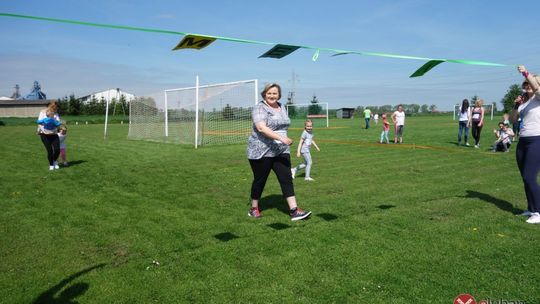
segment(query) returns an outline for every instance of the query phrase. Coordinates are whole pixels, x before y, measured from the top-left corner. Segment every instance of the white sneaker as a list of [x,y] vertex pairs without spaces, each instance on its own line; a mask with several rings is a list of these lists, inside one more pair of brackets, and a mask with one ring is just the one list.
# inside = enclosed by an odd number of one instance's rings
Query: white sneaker
[[306,181],[316,181],[314,179],[310,177],[306,177],[305,180]]
[[522,216],[528,216],[528,217],[532,215],[532,212],[531,212],[527,210],[520,214]]
[[470,146],[468,142],[465,143],[466,146]]
[[536,212],[535,213],[531,213],[533,214],[526,220],[527,223],[534,224],[539,224],[540,222],[540,213]]
[[479,145],[474,145],[474,148],[479,148]]
[[54,164],[54,169],[59,169],[60,168],[57,161],[55,161]]
[[49,170],[51,171],[54,170],[54,166],[49,166]]
[[291,174],[293,179],[295,179],[296,169],[297,168],[291,168]]

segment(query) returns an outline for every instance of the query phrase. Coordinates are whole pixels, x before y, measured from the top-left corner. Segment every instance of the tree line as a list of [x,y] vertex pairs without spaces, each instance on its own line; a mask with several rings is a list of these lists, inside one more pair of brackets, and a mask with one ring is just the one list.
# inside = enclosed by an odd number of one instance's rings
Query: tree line
[[[84,102],[80,99],[77,99],[73,93],[72,95],[63,97],[58,99],[59,111],[60,115],[71,115],[75,116],[82,115],[105,115],[106,111],[106,101],[103,97],[99,100],[92,96],[92,99],[88,102]],[[113,116],[116,115],[129,115],[129,105],[124,95],[120,95],[119,101],[114,98],[109,102],[109,115]]]

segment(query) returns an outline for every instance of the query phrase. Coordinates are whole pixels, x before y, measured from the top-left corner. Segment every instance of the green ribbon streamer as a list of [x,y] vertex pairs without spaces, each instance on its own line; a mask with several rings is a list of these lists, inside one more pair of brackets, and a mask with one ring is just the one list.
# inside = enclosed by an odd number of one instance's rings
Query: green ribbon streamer
[[317,49],[312,58],[312,62],[313,61],[315,62],[318,58],[320,51],[321,50]]
[[[366,56],[373,56],[391,58],[428,61],[409,77],[417,77],[423,75],[436,66],[443,62],[447,62],[471,65],[491,66],[506,67],[511,65],[504,64],[481,61],[453,59],[435,59],[424,57],[411,56],[372,52],[365,52],[346,50],[342,50],[330,48],[322,48],[307,46],[298,46],[298,48],[311,49],[317,50],[311,60],[316,61],[321,50],[336,53],[332,56],[351,54]],[[98,27],[118,29],[138,31],[187,36],[189,34],[185,32],[158,29],[135,27],[117,25],[86,22],[63,19],[52,18],[24,15],[8,13],[0,13],[0,16],[20,18],[63,23]],[[194,35],[208,37],[226,41],[244,43],[270,45],[276,45],[276,43],[263,41],[240,39],[236,38],[190,33]]]
[[431,60],[429,61],[423,65],[410,76],[410,78],[423,76],[426,73],[433,68],[441,63],[446,62],[443,60]]

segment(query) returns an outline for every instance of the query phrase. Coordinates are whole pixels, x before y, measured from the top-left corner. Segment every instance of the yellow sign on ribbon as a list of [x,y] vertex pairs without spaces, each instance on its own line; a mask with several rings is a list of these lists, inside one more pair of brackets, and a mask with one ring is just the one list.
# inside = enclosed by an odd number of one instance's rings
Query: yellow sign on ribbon
[[178,44],[173,50],[185,49],[188,48],[200,50],[206,47],[216,40],[216,38],[205,36],[192,35],[190,34],[191,35],[186,35]]

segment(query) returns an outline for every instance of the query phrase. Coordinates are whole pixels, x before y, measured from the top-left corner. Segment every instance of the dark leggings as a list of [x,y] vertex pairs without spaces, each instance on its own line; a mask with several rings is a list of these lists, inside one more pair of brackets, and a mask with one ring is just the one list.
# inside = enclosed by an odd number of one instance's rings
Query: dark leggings
[[482,126],[478,126],[479,122],[474,122],[473,120],[472,125],[472,135],[475,140],[475,145],[477,145],[480,143],[480,139],[482,128]]
[[46,135],[44,134],[40,134],[41,139],[47,151],[47,155],[50,167],[51,166],[53,166],[55,161],[58,159],[60,151],[59,140],[59,138],[57,134]]
[[260,199],[268,177],[272,169],[277,176],[284,197],[287,198],[295,195],[292,180],[291,169],[290,154],[280,154],[279,156],[273,157],[266,157],[256,160],[249,160],[253,172],[254,178],[251,189],[251,198],[256,200]]
[[540,212],[540,187],[537,181],[537,177],[540,170],[540,136],[534,136],[530,137],[520,137],[516,151],[516,159],[523,181],[528,204],[528,210],[532,212]]

